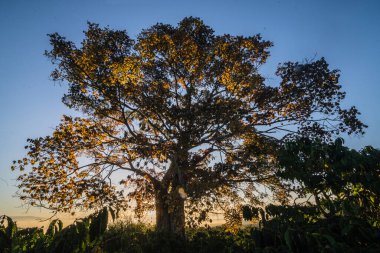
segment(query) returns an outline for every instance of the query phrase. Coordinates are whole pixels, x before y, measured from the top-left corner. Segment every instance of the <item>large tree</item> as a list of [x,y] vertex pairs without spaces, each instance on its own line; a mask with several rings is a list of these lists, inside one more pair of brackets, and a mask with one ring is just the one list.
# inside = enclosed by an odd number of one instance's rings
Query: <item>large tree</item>
[[[15,162],[14,168],[29,169],[19,177],[20,197],[32,205],[42,206],[57,211],[71,211],[77,208],[89,209],[104,205],[124,206],[129,201],[139,216],[144,210],[155,209],[158,229],[183,235],[185,224],[185,213],[190,223],[204,221],[211,210],[224,210],[228,219],[233,220],[240,215],[232,208],[244,203],[258,204],[263,195],[260,189],[268,188],[281,202],[286,198],[273,168],[273,153],[278,143],[285,138],[300,136],[327,138],[340,132],[362,133],[364,126],[357,118],[358,112],[354,107],[346,110],[340,107],[345,94],[338,83],[339,71],[330,69],[324,59],[303,63],[286,62],[280,65],[276,73],[280,80],[279,86],[268,86],[259,71],[260,66],[266,62],[272,43],[262,39],[260,35],[248,36],[216,35],[213,30],[199,19],[190,17],[182,20],[176,27],[159,23],[142,31],[134,41],[123,31],[106,28],[90,23],[80,46],[55,33],[50,35],[52,49],[45,53],[57,67],[51,75],[54,80],[61,80],[69,88],[62,100],[65,105],[80,112],[82,116],[76,118],[65,116],[51,136],[29,140],[27,157]],[[127,190],[123,192],[111,180],[117,179]],[[121,173],[110,176],[116,171],[126,171],[123,177]]]

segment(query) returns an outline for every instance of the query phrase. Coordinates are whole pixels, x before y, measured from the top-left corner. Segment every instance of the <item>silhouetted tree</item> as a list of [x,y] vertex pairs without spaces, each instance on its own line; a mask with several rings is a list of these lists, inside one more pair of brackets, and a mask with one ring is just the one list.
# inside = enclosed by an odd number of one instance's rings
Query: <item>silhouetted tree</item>
[[[249,36],[215,35],[213,30],[197,18],[189,17],[182,20],[177,27],[159,23],[141,32],[135,41],[124,31],[101,28],[95,24],[90,23],[80,47],[56,33],[50,35],[52,50],[45,53],[57,67],[51,75],[54,80],[62,80],[69,88],[62,101],[65,105],[82,113],[83,117],[73,118],[66,115],[51,136],[29,140],[27,157],[14,163],[21,170],[30,165],[32,169],[19,177],[20,197],[33,205],[43,206],[56,211],[69,212],[76,208],[89,209],[104,205],[124,206],[126,199],[135,201],[134,209],[139,216],[144,210],[155,209],[158,229],[183,235],[185,224],[185,209],[190,223],[205,221],[210,210],[223,209],[230,220],[236,220],[241,213],[233,209],[243,203],[258,203],[260,184],[269,187],[278,198],[286,198],[272,166],[273,153],[279,140],[296,136],[327,138],[340,132],[362,133],[364,126],[357,118],[358,112],[354,107],[347,110],[342,109],[340,105],[345,95],[338,83],[339,75],[338,70],[330,70],[324,58],[304,64],[288,62],[279,66],[276,74],[282,80],[276,88],[265,84],[265,79],[259,72],[260,66],[266,62],[272,42],[262,40],[261,35]],[[119,170],[127,172],[119,182],[128,189],[125,194],[113,184],[111,174]]]

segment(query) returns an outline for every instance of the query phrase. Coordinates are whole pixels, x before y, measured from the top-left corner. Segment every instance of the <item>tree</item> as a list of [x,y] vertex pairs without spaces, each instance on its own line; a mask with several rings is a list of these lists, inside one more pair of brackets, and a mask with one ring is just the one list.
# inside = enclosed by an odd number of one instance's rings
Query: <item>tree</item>
[[305,138],[301,138],[284,144],[278,154],[279,168],[278,176],[286,180],[293,182],[291,190],[300,198],[313,197],[321,216],[327,218],[335,216],[344,216],[362,218],[372,225],[379,227],[380,213],[380,150],[368,146],[359,151],[354,150],[343,146],[343,139],[339,138],[332,142],[326,143],[319,140],[310,140]]
[[[281,182],[276,178],[272,158],[279,141],[297,136],[328,138],[340,132],[361,133],[366,126],[357,119],[358,112],[355,106],[347,110],[341,108],[340,104],[345,95],[338,83],[339,70],[330,70],[324,58],[303,64],[288,62],[280,65],[276,73],[281,80],[279,86],[273,87],[265,84],[265,79],[259,72],[259,67],[266,62],[272,43],[262,39],[260,35],[247,36],[218,35],[200,19],[189,17],[182,20],[177,27],[159,23],[141,32],[135,41],[124,31],[102,28],[90,22],[80,47],[56,33],[49,35],[52,49],[45,53],[57,67],[52,73],[52,79],[64,82],[69,88],[62,100],[68,107],[81,112],[83,116],[75,118],[66,115],[51,136],[28,140],[28,153],[25,158],[15,162],[14,168],[32,167],[29,171],[19,177],[20,197],[32,205],[43,206],[52,210],[69,212],[77,208],[90,209],[105,205],[125,206],[127,200],[135,200],[134,209],[138,215],[149,209],[156,209],[157,229],[183,235],[185,224],[185,211],[189,222],[201,222],[208,218],[209,210],[223,209],[230,221],[240,217],[235,208],[245,202],[260,204],[260,184],[269,187],[282,202],[286,197],[281,190]],[[111,175],[116,171],[126,171],[125,176],[119,182],[128,189],[125,193],[113,184]]]

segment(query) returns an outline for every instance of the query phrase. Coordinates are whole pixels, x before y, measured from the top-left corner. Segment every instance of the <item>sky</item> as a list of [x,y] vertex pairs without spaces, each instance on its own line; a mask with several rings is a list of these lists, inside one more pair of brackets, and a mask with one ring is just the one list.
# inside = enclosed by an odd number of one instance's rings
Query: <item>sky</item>
[[272,41],[271,57],[261,70],[270,84],[275,84],[276,80],[274,74],[277,64],[287,61],[302,61],[325,57],[332,69],[341,69],[341,85],[347,94],[344,106],[355,105],[362,114],[360,119],[369,126],[364,136],[344,136],[349,147],[359,149],[367,145],[380,148],[380,98],[380,1],[372,0],[328,0],[324,1],[308,0],[234,0],[220,0],[216,1],[202,0],[149,1],[145,0],[67,0],[63,1],[53,0],[0,0],[0,213],[12,216],[27,216],[23,221],[28,219],[34,222],[35,217],[48,217],[47,212],[39,209],[25,209],[14,196],[17,190],[15,178],[19,175],[9,170],[12,161],[23,157],[27,138],[33,138],[50,134],[61,119],[62,114],[73,114],[60,102],[66,86],[53,82],[49,77],[53,66],[42,53],[50,48],[47,34],[57,32],[78,44],[81,40],[88,20],[115,29],[125,29],[132,38],[136,37],[141,30],[159,22],[175,25],[186,16],[200,17],[219,34],[243,35],[247,36],[260,33],[264,39]]

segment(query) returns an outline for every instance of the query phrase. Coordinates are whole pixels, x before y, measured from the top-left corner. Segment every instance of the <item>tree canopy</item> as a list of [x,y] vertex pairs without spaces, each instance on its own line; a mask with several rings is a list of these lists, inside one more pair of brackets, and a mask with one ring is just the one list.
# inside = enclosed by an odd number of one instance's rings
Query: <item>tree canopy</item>
[[[311,141],[302,137],[301,139],[286,143],[278,153],[279,169],[277,175],[288,181],[293,181],[291,192],[292,190],[298,198],[313,198],[321,216],[328,218],[335,216],[360,217],[373,226],[380,227],[380,150],[368,146],[359,151],[354,150],[343,146],[343,140],[339,138],[333,142],[328,143],[324,143],[320,141]],[[312,206],[311,200],[308,206]]]
[[[62,100],[65,105],[81,113],[81,117],[64,116],[61,122],[50,136],[28,140],[26,157],[15,162],[14,169],[30,168],[19,177],[20,197],[33,205],[41,206],[57,211],[71,212],[77,208],[94,209],[108,204],[127,208],[129,200],[134,200],[133,208],[139,216],[146,210],[156,210],[157,227],[177,233],[183,233],[186,217],[189,224],[205,221],[210,211],[223,210],[227,219],[232,220],[239,216],[234,208],[245,203],[258,205],[266,195],[260,190],[266,188],[272,192],[275,200],[286,201],[287,196],[280,179],[276,175],[274,152],[283,140],[304,137],[328,140],[341,132],[362,133],[365,126],[357,117],[359,113],[355,107],[345,109],[340,106],[345,94],[339,83],[339,71],[330,69],[324,58],[306,63],[288,62],[279,65],[276,74],[281,82],[276,86],[269,86],[260,72],[260,66],[266,62],[272,43],[262,39],[260,35],[246,36],[218,35],[199,18],[187,17],[176,26],[159,23],[141,32],[136,39],[130,38],[126,31],[112,29],[89,23],[80,46],[55,33],[49,35],[52,49],[45,52],[57,68],[50,74],[54,80],[63,82],[68,88]],[[112,175],[117,171],[125,171],[124,177],[118,173],[117,182]]]

